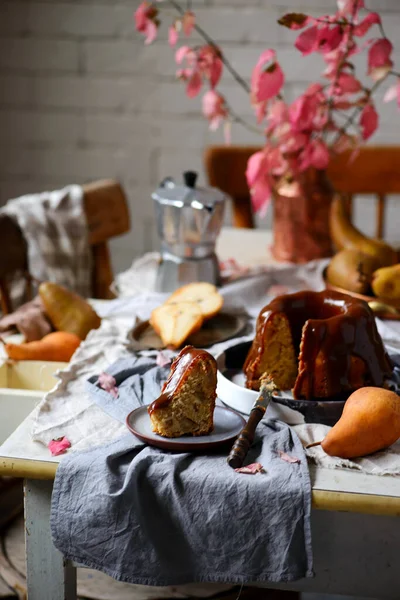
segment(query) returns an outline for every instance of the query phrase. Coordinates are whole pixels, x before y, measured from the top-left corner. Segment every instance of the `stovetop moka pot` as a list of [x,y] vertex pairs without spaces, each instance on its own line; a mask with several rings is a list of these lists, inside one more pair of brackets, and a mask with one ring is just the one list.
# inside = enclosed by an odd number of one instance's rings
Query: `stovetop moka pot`
[[188,171],[183,174],[184,184],[178,184],[171,178],[166,178],[152,195],[155,205],[158,233],[161,240],[161,258],[156,281],[156,290],[162,292],[170,292],[187,283],[195,281],[204,281],[219,285],[219,271],[215,248],[216,240],[222,225],[226,195],[216,188],[208,187],[196,187],[197,173]]

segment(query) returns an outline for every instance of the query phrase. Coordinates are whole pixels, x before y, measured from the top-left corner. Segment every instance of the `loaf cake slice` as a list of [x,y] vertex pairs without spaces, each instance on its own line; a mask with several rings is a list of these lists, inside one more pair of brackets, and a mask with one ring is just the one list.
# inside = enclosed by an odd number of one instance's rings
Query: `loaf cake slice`
[[162,436],[171,438],[188,435],[198,436],[210,433],[213,428],[213,417],[215,405],[217,380],[217,365],[214,357],[204,350],[196,349],[191,346],[186,346],[179,354],[173,362],[169,376],[162,389],[161,394],[148,408],[153,431]]

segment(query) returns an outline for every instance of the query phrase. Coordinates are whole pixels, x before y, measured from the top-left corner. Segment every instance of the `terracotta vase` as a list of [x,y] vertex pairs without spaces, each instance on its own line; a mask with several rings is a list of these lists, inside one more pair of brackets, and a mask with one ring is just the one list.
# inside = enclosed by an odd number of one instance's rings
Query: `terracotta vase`
[[304,263],[312,260],[331,256],[333,252],[329,229],[329,213],[334,191],[324,170],[310,169],[300,174],[297,179],[282,178],[276,182],[273,199],[273,244],[271,250],[273,257],[279,261],[287,261],[297,263]]

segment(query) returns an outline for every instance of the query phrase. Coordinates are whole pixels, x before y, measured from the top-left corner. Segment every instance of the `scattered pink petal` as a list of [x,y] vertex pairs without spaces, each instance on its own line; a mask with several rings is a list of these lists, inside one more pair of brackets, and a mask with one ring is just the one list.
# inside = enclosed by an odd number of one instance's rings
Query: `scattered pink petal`
[[287,462],[290,463],[300,463],[301,461],[299,458],[291,456],[284,452],[280,451],[279,452],[279,456],[282,460]]
[[393,63],[390,57],[393,47],[390,41],[386,38],[382,38],[377,40],[370,46],[368,54],[368,73],[375,82],[386,76],[393,66]]
[[265,470],[261,464],[261,463],[256,462],[258,463],[253,463],[243,467],[237,468],[236,467],[235,472],[239,473],[250,474],[265,473]]
[[114,398],[118,398],[118,393],[119,395],[118,389],[116,385],[116,381],[114,377],[108,373],[102,372],[99,376],[98,380],[98,384],[102,389],[111,394]]
[[62,454],[66,452],[67,449],[71,447],[71,444],[69,440],[64,436],[56,439],[51,440],[48,444],[48,447],[52,455],[53,456],[57,456]]
[[158,351],[156,359],[156,363],[159,367],[163,367],[168,365],[171,363],[172,359],[167,357],[162,351]]
[[364,108],[361,113],[360,119],[359,123],[362,130],[362,137],[365,141],[370,138],[376,130],[378,126],[379,118],[377,113],[373,105],[369,102]]

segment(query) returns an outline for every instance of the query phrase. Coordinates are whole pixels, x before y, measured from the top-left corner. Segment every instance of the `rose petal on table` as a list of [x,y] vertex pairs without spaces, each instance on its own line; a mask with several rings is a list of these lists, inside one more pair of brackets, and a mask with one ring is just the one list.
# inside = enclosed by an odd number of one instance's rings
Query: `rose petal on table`
[[261,463],[256,462],[258,463],[252,463],[246,466],[238,468],[235,469],[235,472],[240,473],[246,474],[250,474],[265,473],[265,470],[261,464]]
[[284,452],[280,451],[279,452],[279,457],[283,460],[289,463],[300,463],[301,461],[299,458],[291,456]]
[[116,385],[116,381],[114,377],[108,373],[102,372],[99,376],[98,381],[98,385],[104,390],[109,393],[115,398],[117,398],[119,393]]
[[158,351],[156,359],[156,362],[157,366],[162,367],[166,366],[170,364],[172,359],[165,354],[161,351]]
[[63,437],[51,440],[48,445],[48,447],[52,455],[53,456],[55,456],[65,453],[67,449],[71,447],[71,444],[69,440],[64,436]]

